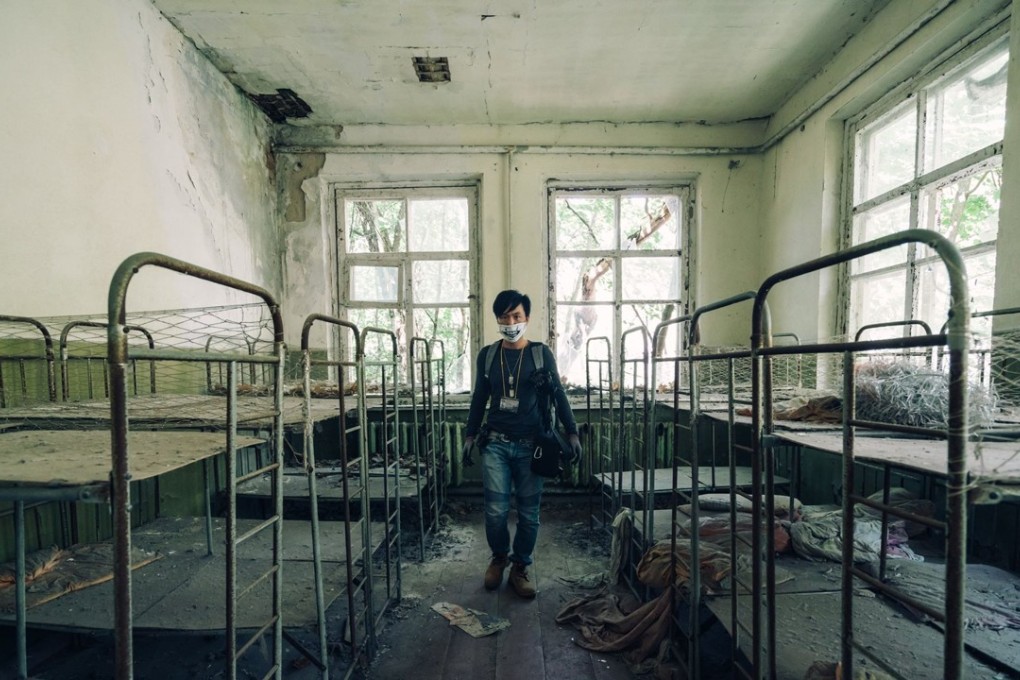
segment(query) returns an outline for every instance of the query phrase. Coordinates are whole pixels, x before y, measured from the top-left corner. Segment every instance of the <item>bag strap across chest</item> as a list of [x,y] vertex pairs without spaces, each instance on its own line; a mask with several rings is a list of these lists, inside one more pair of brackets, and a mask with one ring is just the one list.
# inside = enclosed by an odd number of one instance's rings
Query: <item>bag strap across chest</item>
[[[497,353],[503,340],[497,340],[496,342],[488,346],[486,350],[486,355],[484,363],[484,378],[488,380],[493,363],[495,362]],[[534,342],[530,344],[532,352],[535,370],[543,369],[544,363],[543,343]]]

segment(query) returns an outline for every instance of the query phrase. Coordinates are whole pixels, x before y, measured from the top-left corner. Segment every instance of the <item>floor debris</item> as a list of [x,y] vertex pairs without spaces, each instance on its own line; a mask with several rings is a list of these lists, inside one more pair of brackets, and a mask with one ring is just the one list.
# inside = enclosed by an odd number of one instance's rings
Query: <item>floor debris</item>
[[446,602],[438,602],[433,605],[432,609],[450,621],[450,625],[457,626],[475,638],[488,636],[510,627],[510,621],[505,619],[472,609],[466,609],[458,605]]

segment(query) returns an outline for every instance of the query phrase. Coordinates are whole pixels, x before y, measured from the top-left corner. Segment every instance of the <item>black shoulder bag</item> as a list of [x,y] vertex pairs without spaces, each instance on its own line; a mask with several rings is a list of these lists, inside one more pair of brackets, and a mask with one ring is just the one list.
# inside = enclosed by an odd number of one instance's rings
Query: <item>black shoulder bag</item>
[[538,369],[532,375],[538,396],[538,402],[543,430],[535,439],[535,448],[530,465],[532,472],[543,477],[556,478],[560,476],[563,471],[563,461],[570,458],[570,444],[558,428],[553,425],[551,392],[553,388],[547,369]]

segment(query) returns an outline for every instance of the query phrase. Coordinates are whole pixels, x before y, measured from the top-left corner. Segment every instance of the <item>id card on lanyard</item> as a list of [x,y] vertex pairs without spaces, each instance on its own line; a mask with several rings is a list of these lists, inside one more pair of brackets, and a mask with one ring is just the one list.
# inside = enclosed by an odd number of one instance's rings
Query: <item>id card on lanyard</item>
[[506,396],[500,397],[499,406],[499,410],[503,412],[512,413],[517,413],[519,408],[519,400],[515,398],[511,398]]

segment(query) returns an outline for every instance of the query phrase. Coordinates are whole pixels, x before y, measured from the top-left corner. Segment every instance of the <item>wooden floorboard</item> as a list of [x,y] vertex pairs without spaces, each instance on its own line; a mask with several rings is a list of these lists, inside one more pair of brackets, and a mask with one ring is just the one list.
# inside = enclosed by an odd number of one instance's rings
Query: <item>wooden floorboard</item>
[[[370,668],[370,678],[412,677],[427,680],[460,680],[464,678],[493,678],[499,680],[629,680],[634,677],[620,654],[594,654],[574,644],[579,634],[573,627],[556,625],[555,617],[566,603],[587,592],[568,580],[604,569],[608,561],[608,545],[602,555],[583,543],[587,533],[587,502],[550,501],[544,506],[538,547],[529,573],[539,593],[532,601],[519,599],[505,580],[497,591],[486,591],[482,579],[490,557],[484,534],[481,503],[452,501],[446,511],[450,519],[430,546],[425,562],[405,561],[402,602],[387,619],[379,638],[382,652]],[[430,609],[436,602],[448,602],[507,619],[511,627],[488,637],[473,638]]]
[[[481,501],[456,499],[447,503],[439,532],[427,545],[425,561],[420,561],[416,544],[408,547],[402,571],[402,599],[387,610],[377,638],[378,653],[367,669],[356,670],[355,679],[388,680],[464,680],[470,678],[509,680],[634,680],[621,654],[594,654],[574,644],[580,633],[571,626],[556,625],[555,617],[568,602],[589,593],[569,579],[606,569],[608,561],[608,537],[603,532],[588,534],[588,501],[547,500],[543,508],[543,522],[531,574],[539,593],[533,601],[521,600],[505,582],[496,592],[485,590],[482,579],[490,557],[484,534]],[[223,678],[225,667],[223,637],[217,634],[175,636],[138,634],[135,643],[136,679],[182,680]],[[46,663],[34,676],[48,680],[86,680],[97,677],[112,677],[112,637],[100,637],[92,644]],[[509,620],[510,627],[487,637],[473,638],[431,609],[438,602],[448,602]],[[286,644],[284,677],[290,680],[312,680],[319,677],[317,670]],[[238,677],[262,677],[266,663],[259,645],[243,661]],[[338,598],[328,616],[333,636],[340,637],[346,610],[345,598]],[[340,677],[350,659],[334,659],[334,677]],[[316,647],[310,630],[294,630],[310,647]],[[294,535],[296,543],[287,547],[298,550],[303,536]],[[146,590],[138,591],[136,602],[146,601]],[[6,677],[4,664],[0,658],[0,677]],[[200,560],[205,551],[199,550],[195,560]],[[0,653],[6,649],[0,637]]]

